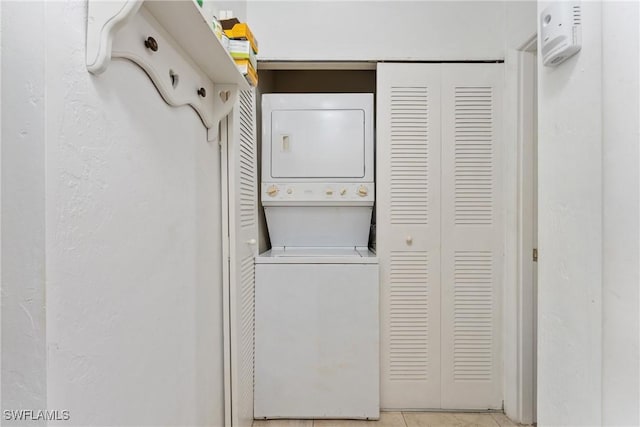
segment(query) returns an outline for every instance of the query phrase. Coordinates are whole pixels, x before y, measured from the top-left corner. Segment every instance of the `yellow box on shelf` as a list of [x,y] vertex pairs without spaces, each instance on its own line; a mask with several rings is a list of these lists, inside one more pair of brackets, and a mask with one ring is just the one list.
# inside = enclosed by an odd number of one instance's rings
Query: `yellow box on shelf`
[[254,87],[256,87],[258,83],[258,76],[256,71],[249,60],[250,59],[235,59],[235,63],[240,71],[245,77],[250,84]]
[[235,39],[248,40],[250,43],[255,53],[258,53],[258,43],[256,39],[246,23],[235,23],[229,28],[229,23],[221,20],[224,30],[225,34],[231,39]]
[[231,56],[235,59],[248,59],[255,70],[257,70],[257,59],[253,50],[248,40],[229,40],[228,45],[228,49]]

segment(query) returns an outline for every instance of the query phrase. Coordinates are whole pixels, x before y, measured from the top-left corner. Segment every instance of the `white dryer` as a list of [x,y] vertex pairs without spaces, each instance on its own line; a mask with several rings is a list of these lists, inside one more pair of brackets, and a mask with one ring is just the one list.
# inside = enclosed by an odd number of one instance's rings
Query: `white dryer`
[[256,258],[255,343],[254,418],[379,418],[379,376],[378,259],[367,248],[374,195],[373,94],[271,94],[263,96],[262,202],[265,211],[272,249]]

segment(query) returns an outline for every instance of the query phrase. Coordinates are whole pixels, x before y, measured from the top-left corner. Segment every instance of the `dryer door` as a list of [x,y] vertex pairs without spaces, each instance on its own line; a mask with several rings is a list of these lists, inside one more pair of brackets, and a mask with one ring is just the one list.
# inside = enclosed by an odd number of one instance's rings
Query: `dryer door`
[[327,110],[321,109],[310,109],[306,110],[277,110],[272,112],[271,145],[271,172],[273,178],[326,178],[330,179],[361,178],[365,177],[365,111],[358,109]]

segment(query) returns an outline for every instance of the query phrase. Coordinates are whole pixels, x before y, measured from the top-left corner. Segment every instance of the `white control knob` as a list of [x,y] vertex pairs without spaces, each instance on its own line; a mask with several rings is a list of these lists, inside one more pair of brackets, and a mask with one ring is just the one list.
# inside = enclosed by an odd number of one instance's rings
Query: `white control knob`
[[327,189],[325,193],[327,194],[325,195],[331,196],[329,195],[333,195],[333,190],[331,189]]
[[257,243],[256,239],[252,239],[254,238],[251,239],[246,242],[246,243],[250,245],[255,245]]
[[365,186],[360,186],[357,191],[358,195],[362,197],[364,197],[368,195],[368,188]]
[[277,186],[273,185],[267,189],[267,194],[271,197],[275,197],[278,193],[279,190],[278,190]]
[[407,235],[406,240],[407,245],[411,245],[413,243],[413,239],[412,236],[408,236]]
[[287,194],[291,194],[293,193],[293,189],[292,188],[288,188],[287,190]]
[[342,188],[340,191],[340,195],[343,196],[347,193],[347,189],[346,188]]

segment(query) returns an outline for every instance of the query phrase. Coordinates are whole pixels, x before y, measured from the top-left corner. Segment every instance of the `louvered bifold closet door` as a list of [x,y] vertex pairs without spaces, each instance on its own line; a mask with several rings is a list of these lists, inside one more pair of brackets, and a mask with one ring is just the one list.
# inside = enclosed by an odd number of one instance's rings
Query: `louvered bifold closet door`
[[503,223],[501,190],[501,129],[503,64],[442,64],[442,241],[441,245],[442,267],[442,409],[474,409],[501,408],[502,400],[501,316],[501,283],[503,263]]
[[377,74],[377,249],[380,261],[381,295],[381,407],[385,409],[440,407],[440,261],[439,257],[440,225],[439,203],[440,193],[440,65],[410,64],[379,64]]
[[253,419],[254,342],[254,293],[255,287],[254,258],[257,253],[258,226],[257,221],[257,188],[256,111],[254,90],[240,91],[237,102],[229,119],[228,159],[229,187],[230,275],[231,379],[232,425],[242,427],[251,427]]

